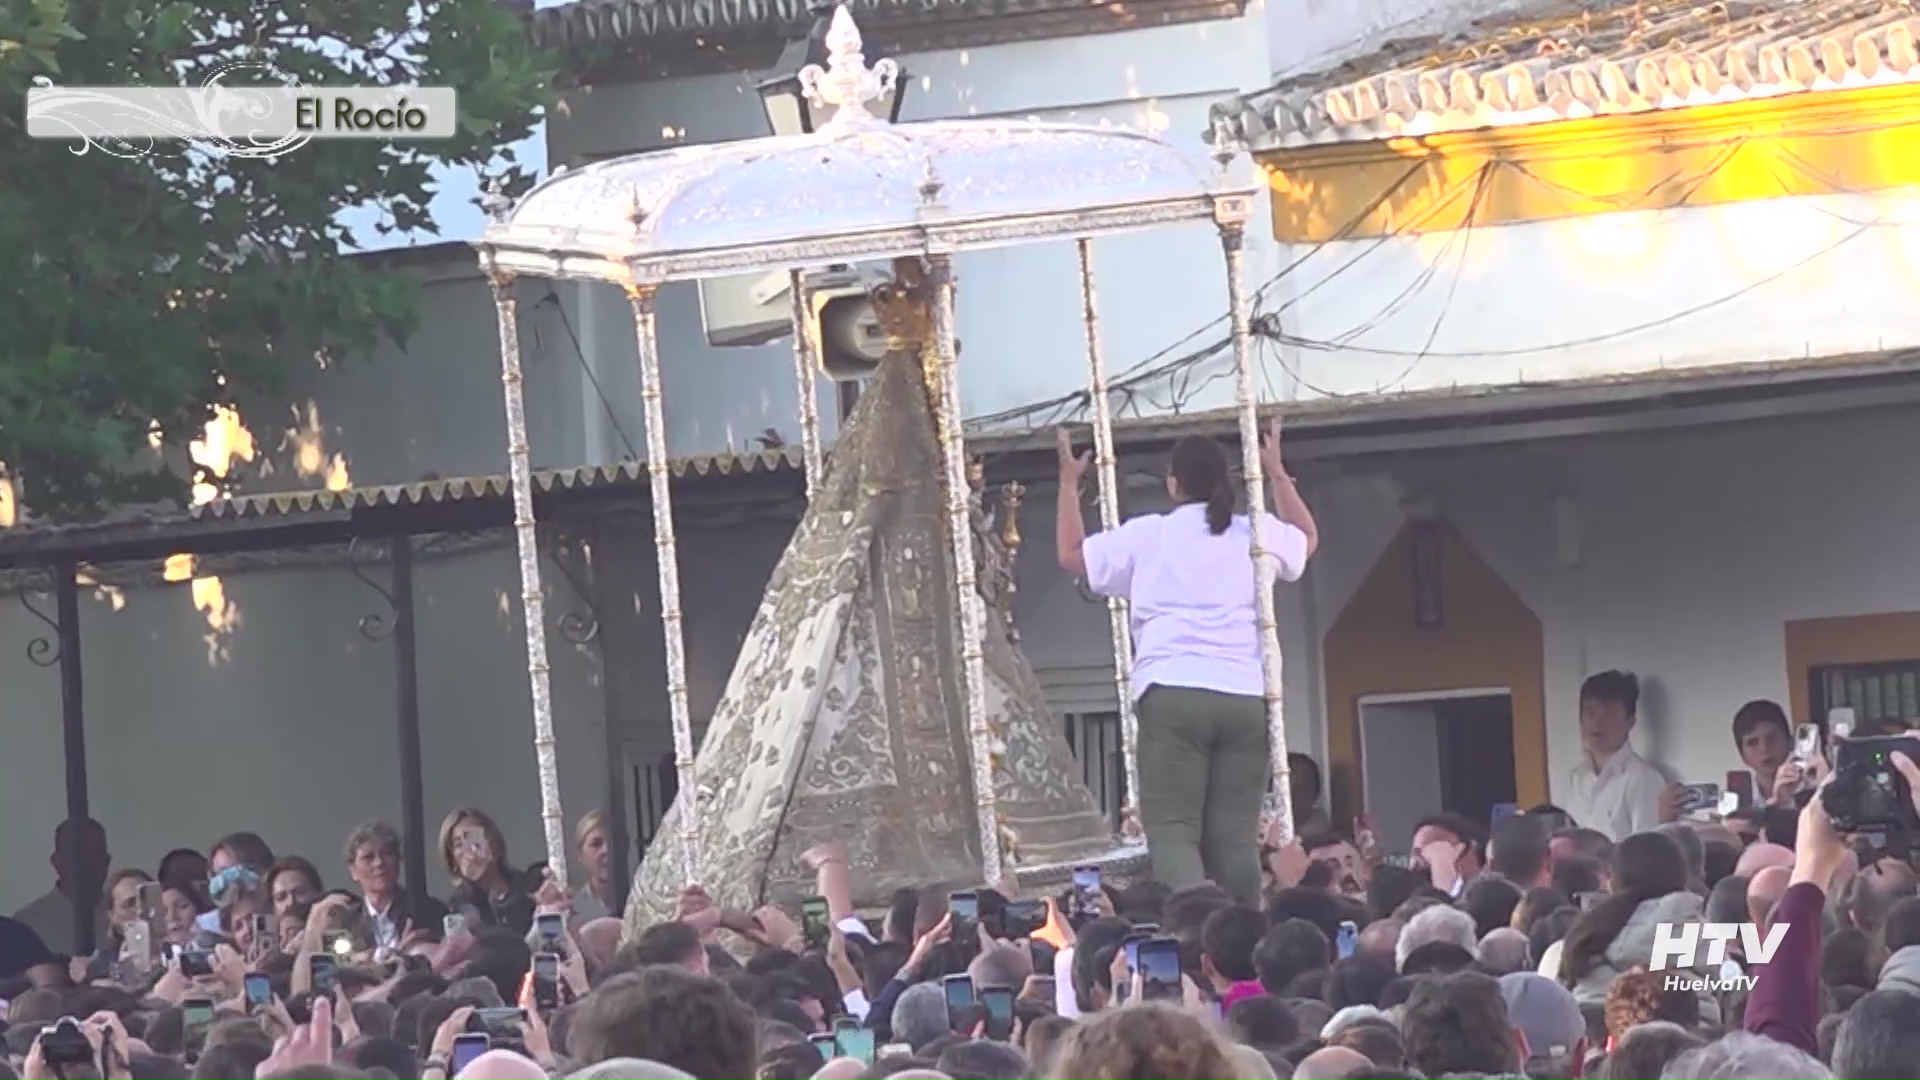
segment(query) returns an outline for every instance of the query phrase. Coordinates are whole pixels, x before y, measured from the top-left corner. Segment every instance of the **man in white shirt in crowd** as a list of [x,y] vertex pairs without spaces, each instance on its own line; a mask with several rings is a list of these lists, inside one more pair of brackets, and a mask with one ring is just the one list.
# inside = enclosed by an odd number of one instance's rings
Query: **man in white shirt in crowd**
[[1616,842],[1634,833],[1650,830],[1662,822],[1667,780],[1657,769],[1636,754],[1629,741],[1636,722],[1639,687],[1637,676],[1612,669],[1589,677],[1581,687],[1579,720],[1583,754],[1570,777],[1566,808],[1579,825],[1595,829]]

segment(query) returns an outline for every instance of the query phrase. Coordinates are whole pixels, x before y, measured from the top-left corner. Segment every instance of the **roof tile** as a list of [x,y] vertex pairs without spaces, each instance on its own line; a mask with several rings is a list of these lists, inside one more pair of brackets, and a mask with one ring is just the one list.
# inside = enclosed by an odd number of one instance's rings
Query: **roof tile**
[[1326,72],[1295,78],[1215,109],[1216,117],[1239,125],[1253,149],[1276,149],[1541,123],[1601,115],[1635,113],[1849,87],[1920,82],[1920,25],[1911,0],[1785,0],[1774,5],[1730,0],[1697,6],[1596,0],[1585,4],[1560,2],[1476,23],[1466,32],[1396,44]]

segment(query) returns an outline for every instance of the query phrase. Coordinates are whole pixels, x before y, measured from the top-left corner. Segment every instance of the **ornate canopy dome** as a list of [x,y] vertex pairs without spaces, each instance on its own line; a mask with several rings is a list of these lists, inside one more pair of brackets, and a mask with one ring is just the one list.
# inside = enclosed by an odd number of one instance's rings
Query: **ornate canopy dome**
[[494,220],[477,245],[487,268],[546,276],[637,283],[951,251],[1056,237],[1096,235],[1184,220],[1243,220],[1250,212],[1251,194],[1222,186],[1223,173],[1152,137],[1129,130],[1011,120],[947,121],[893,125],[868,110],[899,75],[891,60],[866,65],[859,31],[844,6],[832,17],[827,68],[809,67],[800,76],[810,98],[838,110],[831,121],[812,134],[678,148],[623,157],[553,174],[514,205],[495,197],[487,207]]

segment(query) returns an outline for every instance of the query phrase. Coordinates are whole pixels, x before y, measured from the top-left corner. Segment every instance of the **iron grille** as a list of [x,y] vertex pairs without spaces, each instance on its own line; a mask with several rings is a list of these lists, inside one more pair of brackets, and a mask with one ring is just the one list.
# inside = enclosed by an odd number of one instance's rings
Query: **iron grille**
[[1818,666],[1810,672],[1811,716],[1822,725],[1831,708],[1851,707],[1861,725],[1891,725],[1904,728],[1920,718],[1920,659],[1868,664]]
[[1065,737],[1078,762],[1082,781],[1094,796],[1112,827],[1118,829],[1121,809],[1125,801],[1126,783],[1119,716],[1115,711],[1068,713],[1061,718]]

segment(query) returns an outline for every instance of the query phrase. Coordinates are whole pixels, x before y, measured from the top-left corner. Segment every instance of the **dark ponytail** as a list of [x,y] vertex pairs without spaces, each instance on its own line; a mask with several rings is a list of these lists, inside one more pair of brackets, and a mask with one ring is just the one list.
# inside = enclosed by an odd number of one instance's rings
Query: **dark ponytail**
[[1233,479],[1225,451],[1216,440],[1202,436],[1186,436],[1176,443],[1171,453],[1170,470],[1180,500],[1187,503],[1205,502],[1207,527],[1212,535],[1222,535],[1231,524],[1236,501]]
[[1222,535],[1228,528],[1231,522],[1235,506],[1236,496],[1230,479],[1223,477],[1213,490],[1206,503],[1206,519],[1209,531],[1213,535]]

